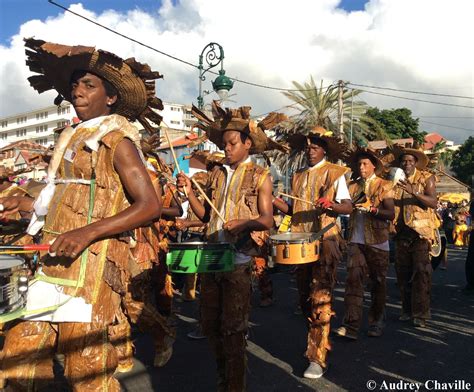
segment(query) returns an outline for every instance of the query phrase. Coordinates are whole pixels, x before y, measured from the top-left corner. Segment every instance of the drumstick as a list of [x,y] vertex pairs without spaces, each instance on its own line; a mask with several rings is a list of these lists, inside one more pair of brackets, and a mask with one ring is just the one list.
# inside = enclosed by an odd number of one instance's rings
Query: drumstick
[[314,205],[314,203],[308,200],[303,199],[287,194],[282,192],[278,192],[278,194],[286,197],[294,199],[299,201],[304,202],[308,204]]
[[[164,129],[166,138],[168,142],[176,167],[176,168],[178,172],[182,172],[179,165],[174,149],[169,136],[167,129],[168,126],[164,122],[165,126],[163,129]],[[184,190],[185,196],[188,197],[187,191],[185,187],[183,188]]]
[[222,221],[224,224],[226,223],[224,218],[208,197],[204,191],[193,177],[191,180],[201,194],[209,204],[214,211],[215,211],[218,216]]
[[45,251],[49,250],[50,246],[49,244],[32,244],[30,245],[0,245],[0,251]]

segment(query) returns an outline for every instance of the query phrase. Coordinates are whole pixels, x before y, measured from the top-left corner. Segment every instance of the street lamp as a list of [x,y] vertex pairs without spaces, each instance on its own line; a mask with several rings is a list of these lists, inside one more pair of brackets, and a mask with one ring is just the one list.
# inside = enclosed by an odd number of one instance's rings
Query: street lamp
[[199,57],[199,95],[197,99],[199,109],[202,110],[204,107],[204,100],[202,96],[202,82],[206,80],[204,74],[221,63],[221,70],[219,71],[219,75],[212,83],[213,88],[223,102],[228,96],[229,91],[233,86],[233,81],[225,75],[225,71],[223,67],[224,53],[222,46],[214,42],[212,42],[204,47]]

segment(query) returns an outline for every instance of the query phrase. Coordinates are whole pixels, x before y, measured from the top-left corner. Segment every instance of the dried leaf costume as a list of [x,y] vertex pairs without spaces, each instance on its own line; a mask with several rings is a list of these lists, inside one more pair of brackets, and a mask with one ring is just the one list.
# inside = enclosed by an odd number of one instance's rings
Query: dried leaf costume
[[[320,246],[321,252],[318,262],[299,266],[297,270],[297,282],[301,308],[308,321],[309,329],[306,356],[310,362],[316,362],[323,368],[327,367],[326,357],[331,347],[329,338],[330,330],[330,320],[334,313],[332,309],[332,293],[336,279],[337,266],[342,257],[343,241],[339,226],[335,225],[323,235]],[[323,197],[331,201],[335,201],[339,187],[346,187],[344,176],[350,169],[330,162],[341,158],[346,146],[335,137],[328,135],[326,130],[321,127],[316,127],[307,135],[297,134],[290,138],[290,145],[294,148],[303,148],[308,142],[308,138],[316,138],[325,144],[326,158],[313,167],[300,169],[294,174],[292,182],[292,193],[295,197],[314,202]],[[293,204],[293,213],[291,223],[291,232],[317,232],[328,225],[335,223],[337,215],[323,211],[299,200],[295,200]]]
[[[389,221],[377,218],[373,214],[354,209],[349,220],[347,276],[346,281],[344,302],[345,310],[343,325],[356,335],[361,325],[365,282],[369,277],[372,302],[369,311],[369,331],[382,330],[384,322],[384,312],[386,300],[386,278],[389,262]],[[391,181],[385,180],[377,176],[383,171],[383,165],[374,151],[363,148],[357,148],[349,159],[349,163],[355,176],[348,186],[351,197],[354,203],[368,208],[372,207],[380,208],[384,199],[393,198],[393,185]],[[365,180],[359,176],[357,164],[359,159],[368,157],[375,166],[375,173],[369,178]]]
[[[251,255],[258,255],[259,249],[258,243],[264,238],[266,232],[250,232],[236,237],[223,230],[216,213],[212,210],[206,232],[206,236],[209,242],[218,242],[225,241],[236,244],[244,259],[241,263],[236,263],[235,270],[231,272],[201,274],[201,321],[203,330],[209,340],[217,362],[218,391],[245,391],[246,355],[245,351],[250,305],[251,281]],[[248,160],[239,164],[230,178],[225,165],[216,165],[210,173],[207,187],[209,196],[215,206],[222,211],[226,221],[234,219],[255,219],[260,216],[257,203],[260,188],[269,175],[267,170]],[[193,113],[200,122],[198,126],[205,131],[208,138],[222,149],[223,145],[222,139],[225,131],[238,131],[249,136],[252,141],[250,155],[277,148],[286,152],[285,148],[267,137],[264,130],[269,129],[286,117],[273,113],[259,123],[250,119],[250,107],[241,107],[237,109],[223,109],[214,101],[213,106],[213,121],[193,106]]]
[[[397,278],[402,298],[402,315],[425,320],[430,318],[430,303],[432,270],[430,254],[431,244],[435,239],[435,230],[441,225],[436,213],[432,208],[426,207],[413,196],[399,187],[394,189],[396,237],[395,237]],[[394,159],[393,164],[397,164],[404,153],[417,157],[415,172],[406,181],[413,185],[417,192],[424,193],[427,183],[433,175],[424,169],[428,166],[428,158],[421,150],[410,148],[396,148],[394,152]]]
[[[60,45],[33,39],[25,39],[27,63],[31,71],[39,74],[29,77],[30,84],[40,93],[54,88],[64,98],[71,101],[70,78],[75,71],[81,70],[93,73],[110,82],[119,92],[114,114],[89,120],[74,127],[67,127],[61,133],[48,169],[49,189],[53,192],[46,215],[42,216],[35,203],[38,223],[44,218],[43,236],[46,243],[61,234],[114,215],[128,208],[130,204],[113,164],[114,150],[124,138],[131,140],[140,151],[140,136],[138,131],[129,121],[139,120],[147,131],[154,132],[154,124],[160,124],[160,117],[152,109],[162,109],[162,102],[154,96],[155,82],[161,75],[133,59],[123,60],[113,54],[89,47]],[[108,329],[115,321],[123,295],[127,291],[131,274],[129,267],[129,235],[125,233],[94,242],[77,259],[51,258],[46,254],[42,255],[43,275],[37,277],[40,281],[52,284],[70,297],[70,303],[81,303],[82,309],[90,309],[90,322],[68,322],[20,321],[9,330],[6,337],[2,367],[13,390],[39,389],[42,383],[52,379],[52,356],[56,348],[65,355],[65,375],[74,391],[120,391],[119,383],[113,376],[117,363],[117,354],[109,340]]]

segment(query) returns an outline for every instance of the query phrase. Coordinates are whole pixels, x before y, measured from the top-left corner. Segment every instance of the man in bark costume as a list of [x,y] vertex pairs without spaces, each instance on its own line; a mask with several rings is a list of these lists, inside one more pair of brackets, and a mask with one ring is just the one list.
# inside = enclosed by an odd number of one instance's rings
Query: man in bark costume
[[[53,379],[52,358],[55,348],[65,355],[65,375],[74,391],[120,391],[120,385],[113,375],[117,365],[117,354],[108,337],[108,329],[114,322],[121,304],[121,295],[129,290],[131,271],[129,254],[130,248],[128,231],[147,224],[160,216],[161,205],[146,170],[140,150],[140,136],[138,131],[128,120],[139,120],[148,131],[154,132],[149,120],[156,124],[160,124],[160,117],[151,110],[162,108],[161,101],[154,96],[155,80],[161,76],[133,59],[124,60],[110,53],[83,46],[66,46],[27,38],[27,65],[38,74],[29,78],[30,83],[39,93],[52,89],[72,103],[81,122],[78,126],[64,128],[59,138],[48,171],[48,183],[35,203],[28,197],[1,200],[5,211],[34,211],[29,230],[30,234],[43,228],[43,242],[51,244],[49,252],[41,257],[42,269],[29,289],[27,310],[33,311],[39,307],[49,309],[40,315],[28,314],[28,321],[21,321],[12,326],[6,335],[2,368],[13,390],[39,389],[42,383]],[[35,301],[52,299],[51,292],[60,294],[52,305]]]
[[284,148],[265,136],[264,129],[270,128],[281,120],[279,115],[273,113],[258,124],[250,119],[250,107],[242,107],[238,109],[223,109],[214,101],[213,106],[214,122],[193,106],[193,113],[200,121],[199,125],[206,133],[210,140],[225,152],[226,163],[215,167],[210,174],[207,189],[208,196],[224,218],[226,223],[221,222],[216,213],[207,203],[203,206],[192,189],[190,180],[183,174],[178,175],[178,183],[186,188],[190,203],[197,217],[207,223],[206,237],[209,242],[228,242],[236,245],[235,268],[233,272],[209,273],[202,274],[201,289],[201,322],[204,333],[208,338],[217,361],[218,391],[244,391],[246,375],[246,338],[250,305],[251,283],[250,277],[252,256],[258,251],[253,238],[257,239],[272,226],[272,185],[268,171],[250,161],[249,154],[261,153],[268,149]]
[[[161,227],[160,220],[155,220],[153,224],[135,229],[133,237],[130,255],[132,259],[130,263],[130,284],[126,293],[123,293],[122,302],[122,307],[116,316],[117,322],[109,327],[109,336],[117,351],[118,357],[117,372],[127,372],[133,369],[133,345],[131,339],[131,331],[130,322],[136,324],[142,332],[148,333],[152,336],[155,347],[154,367],[162,367],[167,363],[172,355],[176,331],[170,324],[169,318],[161,314],[154,305],[152,299],[153,288],[157,277],[153,270],[161,262],[165,262],[160,257],[166,244],[162,241],[160,231]],[[162,186],[170,179],[171,173],[163,162],[151,152],[159,142],[158,134],[141,140],[142,151],[147,159],[147,169],[157,196],[161,198]],[[164,274],[159,275],[160,281],[156,286],[166,287],[167,275],[166,270]],[[162,208],[162,214],[177,213],[171,208]]]
[[397,279],[401,294],[402,308],[401,321],[408,321],[412,319],[415,327],[425,327],[426,321],[430,316],[430,301],[432,269],[430,255],[431,244],[435,239],[435,230],[440,226],[440,222],[435,212],[437,205],[435,178],[430,172],[423,170],[428,166],[429,158],[421,151],[414,148],[396,148],[394,152],[395,161],[393,165],[401,167],[405,174],[405,179],[399,181],[394,193],[396,234],[395,238]]
[[341,235],[339,226],[335,224],[338,214],[349,214],[352,210],[350,197],[344,175],[349,169],[329,162],[341,158],[344,146],[337,138],[328,135],[326,130],[321,127],[316,127],[308,135],[296,134],[290,141],[290,145],[300,148],[305,145],[308,167],[298,170],[294,175],[292,182],[292,195],[314,203],[313,205],[297,200],[291,206],[280,199],[275,199],[273,205],[284,213],[292,216],[291,225],[291,232],[317,232],[331,224],[335,225],[324,234],[320,246],[320,259],[316,262],[302,265],[297,268],[297,282],[300,300],[300,305],[304,315],[308,320],[309,329],[306,356],[311,363],[304,373],[304,377],[313,379],[322,377],[327,369],[327,354],[331,347],[329,339],[330,329],[330,320],[334,313],[331,305],[333,288],[336,281],[336,272],[337,266],[342,257],[343,240]]
[[337,335],[356,340],[362,321],[364,286],[367,276],[369,277],[372,302],[369,312],[369,325],[368,336],[377,337],[382,335],[384,324],[384,312],[386,300],[386,278],[389,262],[389,223],[394,217],[393,186],[391,181],[384,180],[378,176],[383,170],[383,165],[375,152],[364,148],[358,148],[349,159],[354,180],[349,183],[349,192],[355,208],[351,215],[349,220],[347,273],[344,302],[345,306],[345,312],[342,326],[334,331]]

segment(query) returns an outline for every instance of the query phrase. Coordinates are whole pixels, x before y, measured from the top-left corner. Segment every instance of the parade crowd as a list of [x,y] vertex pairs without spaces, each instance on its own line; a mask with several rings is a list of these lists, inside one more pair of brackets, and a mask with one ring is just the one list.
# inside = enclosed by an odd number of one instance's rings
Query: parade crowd
[[[31,38],[25,40],[27,66],[36,74],[28,79],[36,91],[57,90],[59,103],[63,98],[72,104],[81,122],[60,129],[45,181],[20,184],[11,181],[13,173],[4,171],[0,183],[0,218],[5,222],[27,222],[21,234],[1,234],[4,247],[46,245],[38,254],[25,254],[29,285],[24,306],[1,314],[3,340],[0,380],[9,391],[39,390],[54,378],[52,362],[56,353],[64,355],[64,375],[73,391],[120,391],[120,385],[114,374],[132,370],[134,350],[131,338],[132,325],[154,337],[154,366],[163,367],[172,356],[176,333],[173,312],[174,283],[181,282],[183,300],[199,300],[200,320],[193,337],[206,337],[216,360],[216,386],[218,391],[246,391],[246,347],[253,278],[258,282],[261,306],[271,306],[273,297],[268,261],[292,265],[296,278],[300,310],[307,323],[307,345],[304,349],[308,364],[303,376],[310,379],[322,378],[329,368],[332,334],[356,341],[363,325],[363,302],[366,285],[371,293],[367,335],[374,338],[383,336],[385,323],[386,281],[391,243],[394,247],[397,282],[401,298],[400,320],[422,329],[430,320],[431,256],[439,241],[439,229],[444,229],[450,243],[463,248],[469,246],[471,218],[467,204],[456,206],[438,203],[435,177],[429,169],[429,158],[417,147],[395,147],[379,152],[360,146],[349,146],[319,125],[289,133],[284,143],[277,143],[264,133],[288,119],[275,112],[258,121],[253,119],[248,106],[230,110],[213,101],[212,116],[194,107],[192,112],[207,139],[216,144],[222,153],[197,150],[191,155],[206,168],[191,177],[165,164],[155,152],[159,143],[162,102],[155,96],[155,82],[163,76],[132,58],[124,60],[111,53],[84,46],[67,46]],[[252,156],[276,150],[284,154],[298,149],[305,157],[305,164],[294,173],[288,195],[275,191],[268,167],[257,164]],[[332,306],[337,267],[345,257],[347,269],[342,323],[331,331]],[[181,258],[199,248],[203,255],[203,265],[185,273]],[[147,135],[143,137],[133,123],[138,120]],[[343,237],[340,220],[348,223]],[[212,270],[221,261],[222,269]]]

